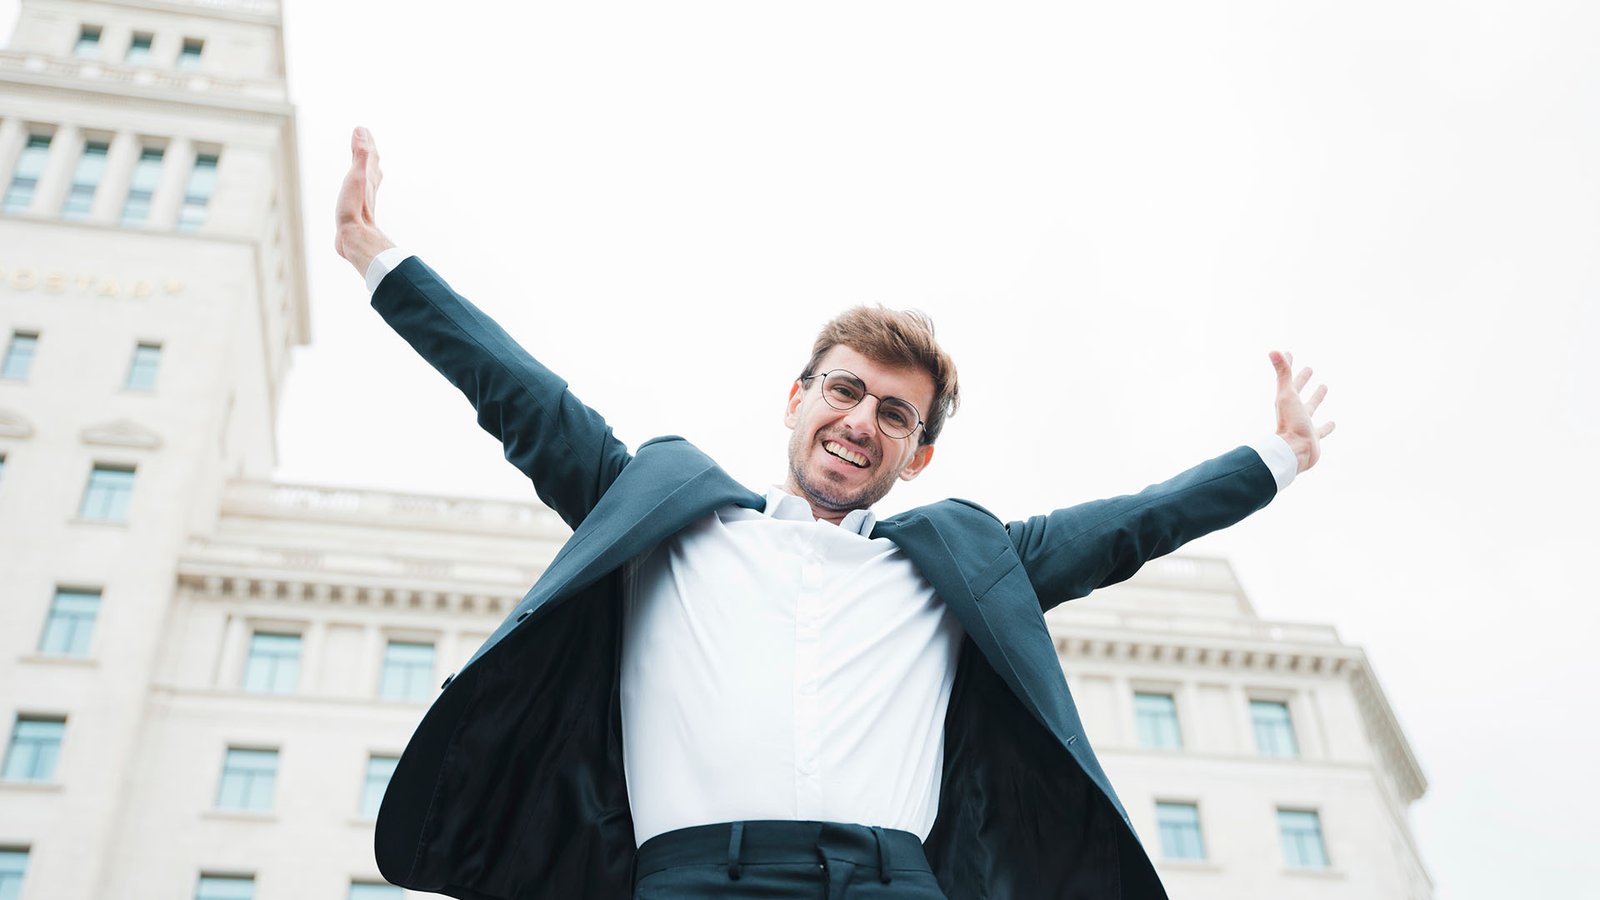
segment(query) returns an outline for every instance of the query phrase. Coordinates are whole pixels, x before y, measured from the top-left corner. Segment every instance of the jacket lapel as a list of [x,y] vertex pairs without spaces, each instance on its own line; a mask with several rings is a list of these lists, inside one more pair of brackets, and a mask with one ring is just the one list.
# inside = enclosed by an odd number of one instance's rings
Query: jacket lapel
[[468,665],[480,658],[516,627],[538,618],[544,612],[618,568],[697,519],[725,506],[735,505],[760,509],[765,499],[737,483],[700,450],[681,438],[661,438],[645,443],[574,532],[529,592],[469,661]]
[[880,522],[873,536],[890,537],[904,550],[931,584],[988,662],[1025,707],[1074,757],[1093,756],[1079,753],[1083,729],[1071,699],[1038,600],[1002,525],[987,513],[960,501],[945,501]]

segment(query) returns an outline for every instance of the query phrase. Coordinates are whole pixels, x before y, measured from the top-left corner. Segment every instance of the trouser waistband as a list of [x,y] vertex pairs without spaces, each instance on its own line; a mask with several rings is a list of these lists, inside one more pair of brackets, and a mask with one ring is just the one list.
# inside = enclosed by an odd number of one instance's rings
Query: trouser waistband
[[673,867],[716,863],[728,865],[729,877],[739,879],[741,866],[749,864],[808,863],[825,865],[831,860],[874,869],[880,881],[888,884],[896,871],[930,872],[921,840],[909,832],[885,828],[812,821],[760,820],[697,826],[664,833],[647,840],[637,851],[634,877],[635,883],[654,872]]

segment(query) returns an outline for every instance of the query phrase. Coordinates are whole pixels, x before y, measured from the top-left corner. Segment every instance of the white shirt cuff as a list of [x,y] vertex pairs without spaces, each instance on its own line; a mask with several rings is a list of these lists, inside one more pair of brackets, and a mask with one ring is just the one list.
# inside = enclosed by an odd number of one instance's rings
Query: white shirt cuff
[[414,255],[398,247],[391,247],[377,254],[370,263],[365,273],[365,283],[369,294],[374,293],[384,278],[404,261]]
[[1298,472],[1298,461],[1293,451],[1284,439],[1275,434],[1269,434],[1247,443],[1258,455],[1271,472],[1280,493],[1291,484]]

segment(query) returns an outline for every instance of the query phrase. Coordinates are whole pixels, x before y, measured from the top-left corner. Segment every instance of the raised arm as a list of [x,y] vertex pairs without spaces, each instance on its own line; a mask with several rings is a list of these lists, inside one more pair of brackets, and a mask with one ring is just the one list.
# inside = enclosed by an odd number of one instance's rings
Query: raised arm
[[[449,287],[437,274],[415,257],[406,258],[385,275],[373,293],[372,304],[390,326],[467,397],[476,411],[479,424],[503,444],[505,458],[531,479],[541,499],[574,528],[588,515],[631,457],[600,415],[573,397],[565,381],[538,362],[488,316]],[[395,246],[375,224],[375,207],[381,175],[376,148],[367,129],[357,128],[352,138],[352,164],[340,191],[336,211],[336,250],[365,277],[377,254]]]
[[1276,375],[1275,412],[1278,426],[1275,435],[1248,447],[1241,447],[1135,494],[1087,503],[1007,525],[1011,539],[1044,609],[1130,578],[1145,562],[1176,550],[1189,541],[1235,523],[1264,506],[1299,473],[1313,467],[1320,457],[1320,441],[1334,431],[1333,421],[1319,426],[1312,419],[1328,390],[1320,385],[1308,400],[1300,396],[1312,376],[1309,367],[1292,376],[1292,356],[1274,351],[1268,355]]

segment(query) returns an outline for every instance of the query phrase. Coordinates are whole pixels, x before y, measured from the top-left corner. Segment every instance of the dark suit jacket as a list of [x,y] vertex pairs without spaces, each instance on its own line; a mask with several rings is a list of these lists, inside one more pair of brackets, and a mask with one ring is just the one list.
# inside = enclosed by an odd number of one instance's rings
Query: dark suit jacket
[[[385,278],[371,301],[392,327],[469,398],[483,427],[503,442],[506,459],[530,477],[540,495],[575,531],[525,598],[446,687],[423,719],[394,772],[377,822],[376,853],[381,873],[398,885],[471,899],[630,897],[634,838],[622,760],[619,682],[622,577],[626,562],[716,508],[764,504],[683,438],[656,438],[631,455],[599,417],[489,319],[413,257]],[[909,554],[966,632],[948,711],[939,810],[926,846],[933,871],[951,898],[1165,898],[1165,893],[1086,737],[1042,615],[1047,608],[1129,577],[1146,561],[1261,508],[1275,495],[1272,475],[1251,449],[1239,448],[1145,491],[1007,524],[966,500],[946,500],[881,521],[872,536],[890,538]]]

